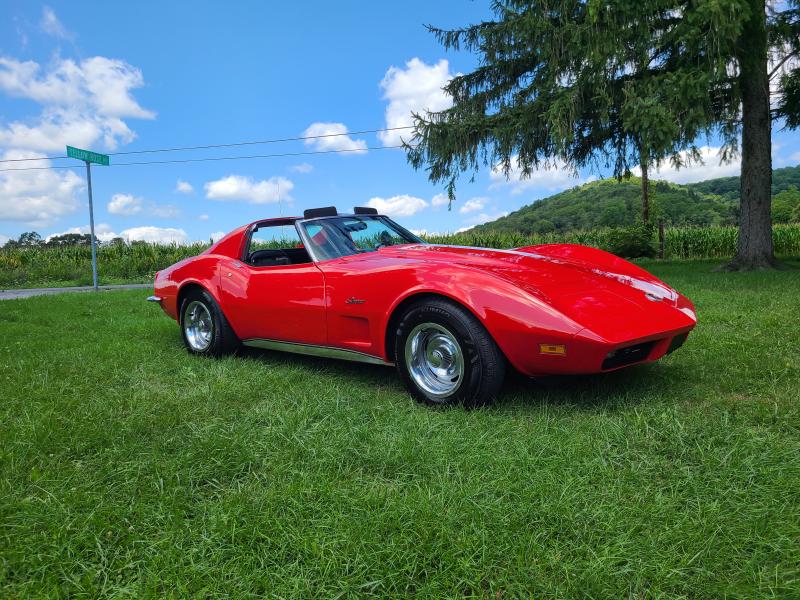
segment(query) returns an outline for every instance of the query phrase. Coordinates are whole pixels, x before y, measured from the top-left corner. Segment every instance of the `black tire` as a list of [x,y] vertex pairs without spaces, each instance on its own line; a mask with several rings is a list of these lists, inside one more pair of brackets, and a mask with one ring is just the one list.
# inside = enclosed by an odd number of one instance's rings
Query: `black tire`
[[[469,408],[489,405],[495,400],[503,384],[506,366],[506,359],[490,335],[474,315],[462,306],[445,299],[434,299],[421,301],[409,307],[399,320],[395,333],[395,362],[401,377],[412,396],[422,404],[438,406],[461,404]],[[412,374],[408,363],[406,350],[410,336],[421,329],[424,338],[426,329],[438,336],[438,331],[427,329],[432,323],[445,335],[450,334],[457,343],[463,358],[462,374],[457,388],[451,392],[442,392],[448,395],[433,395],[421,386]],[[412,340],[410,356],[414,357]]]
[[[192,354],[218,357],[234,353],[240,348],[240,342],[213,297],[205,290],[196,289],[189,292],[182,302],[180,312],[180,325],[182,337],[187,350]],[[196,308],[202,312],[199,306],[204,307],[210,317],[210,334],[210,340],[207,345],[202,348],[200,344],[191,342],[187,333],[186,323],[190,312]]]

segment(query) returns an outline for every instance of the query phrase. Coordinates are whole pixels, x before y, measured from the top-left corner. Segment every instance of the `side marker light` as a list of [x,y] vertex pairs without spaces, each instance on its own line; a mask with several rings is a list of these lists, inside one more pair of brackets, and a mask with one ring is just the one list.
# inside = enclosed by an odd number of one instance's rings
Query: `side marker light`
[[551,355],[566,356],[566,346],[562,344],[539,344],[539,348],[540,354]]

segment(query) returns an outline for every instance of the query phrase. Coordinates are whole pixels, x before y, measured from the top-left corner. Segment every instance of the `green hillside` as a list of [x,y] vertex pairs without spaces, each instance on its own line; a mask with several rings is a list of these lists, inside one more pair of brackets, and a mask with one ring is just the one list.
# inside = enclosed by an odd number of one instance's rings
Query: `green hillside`
[[[740,186],[739,177],[728,177],[708,180],[691,184],[686,186],[700,193],[717,195],[734,202],[738,204],[740,196]],[[793,167],[789,167],[773,170],[772,195],[774,196],[781,192],[789,189],[793,187],[800,190],[800,165]]]
[[[637,177],[619,182],[613,179],[600,180],[573,188],[523,207],[505,217],[476,227],[476,231],[516,232],[526,234],[586,230],[601,227],[617,227],[633,224],[640,215],[641,181]],[[662,218],[669,226],[684,226],[735,225],[737,221],[739,198],[739,177],[730,177],[710,180],[687,185],[680,185],[663,181],[652,182],[651,194],[652,214],[657,218]],[[773,195],[794,188],[800,188],[800,166],[776,169],[773,176]]]

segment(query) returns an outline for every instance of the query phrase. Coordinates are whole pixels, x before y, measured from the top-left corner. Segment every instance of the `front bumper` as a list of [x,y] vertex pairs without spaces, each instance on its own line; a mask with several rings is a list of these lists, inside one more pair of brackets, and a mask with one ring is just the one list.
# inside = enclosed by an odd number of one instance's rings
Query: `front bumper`
[[566,346],[566,354],[562,356],[546,355],[536,352],[538,346],[533,346],[523,359],[518,362],[522,365],[516,367],[524,374],[530,376],[592,374],[613,371],[633,365],[656,361],[683,345],[693,326],[676,329],[663,331],[639,338],[612,343],[594,336],[586,330],[579,332],[570,339],[560,341]]

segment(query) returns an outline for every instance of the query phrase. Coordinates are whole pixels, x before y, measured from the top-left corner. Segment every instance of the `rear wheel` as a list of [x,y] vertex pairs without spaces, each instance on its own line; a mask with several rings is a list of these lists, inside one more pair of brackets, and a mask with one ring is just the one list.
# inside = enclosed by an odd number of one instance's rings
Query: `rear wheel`
[[404,382],[412,395],[420,402],[431,405],[447,405],[462,404],[468,407],[484,406],[494,401],[501,388],[505,373],[505,358],[490,335],[472,313],[449,300],[425,300],[412,306],[402,316],[396,331],[395,342],[396,365]]
[[180,321],[183,340],[188,351],[193,354],[219,356],[233,353],[239,348],[239,341],[217,304],[208,292],[204,290],[194,290],[188,293],[181,306]]

